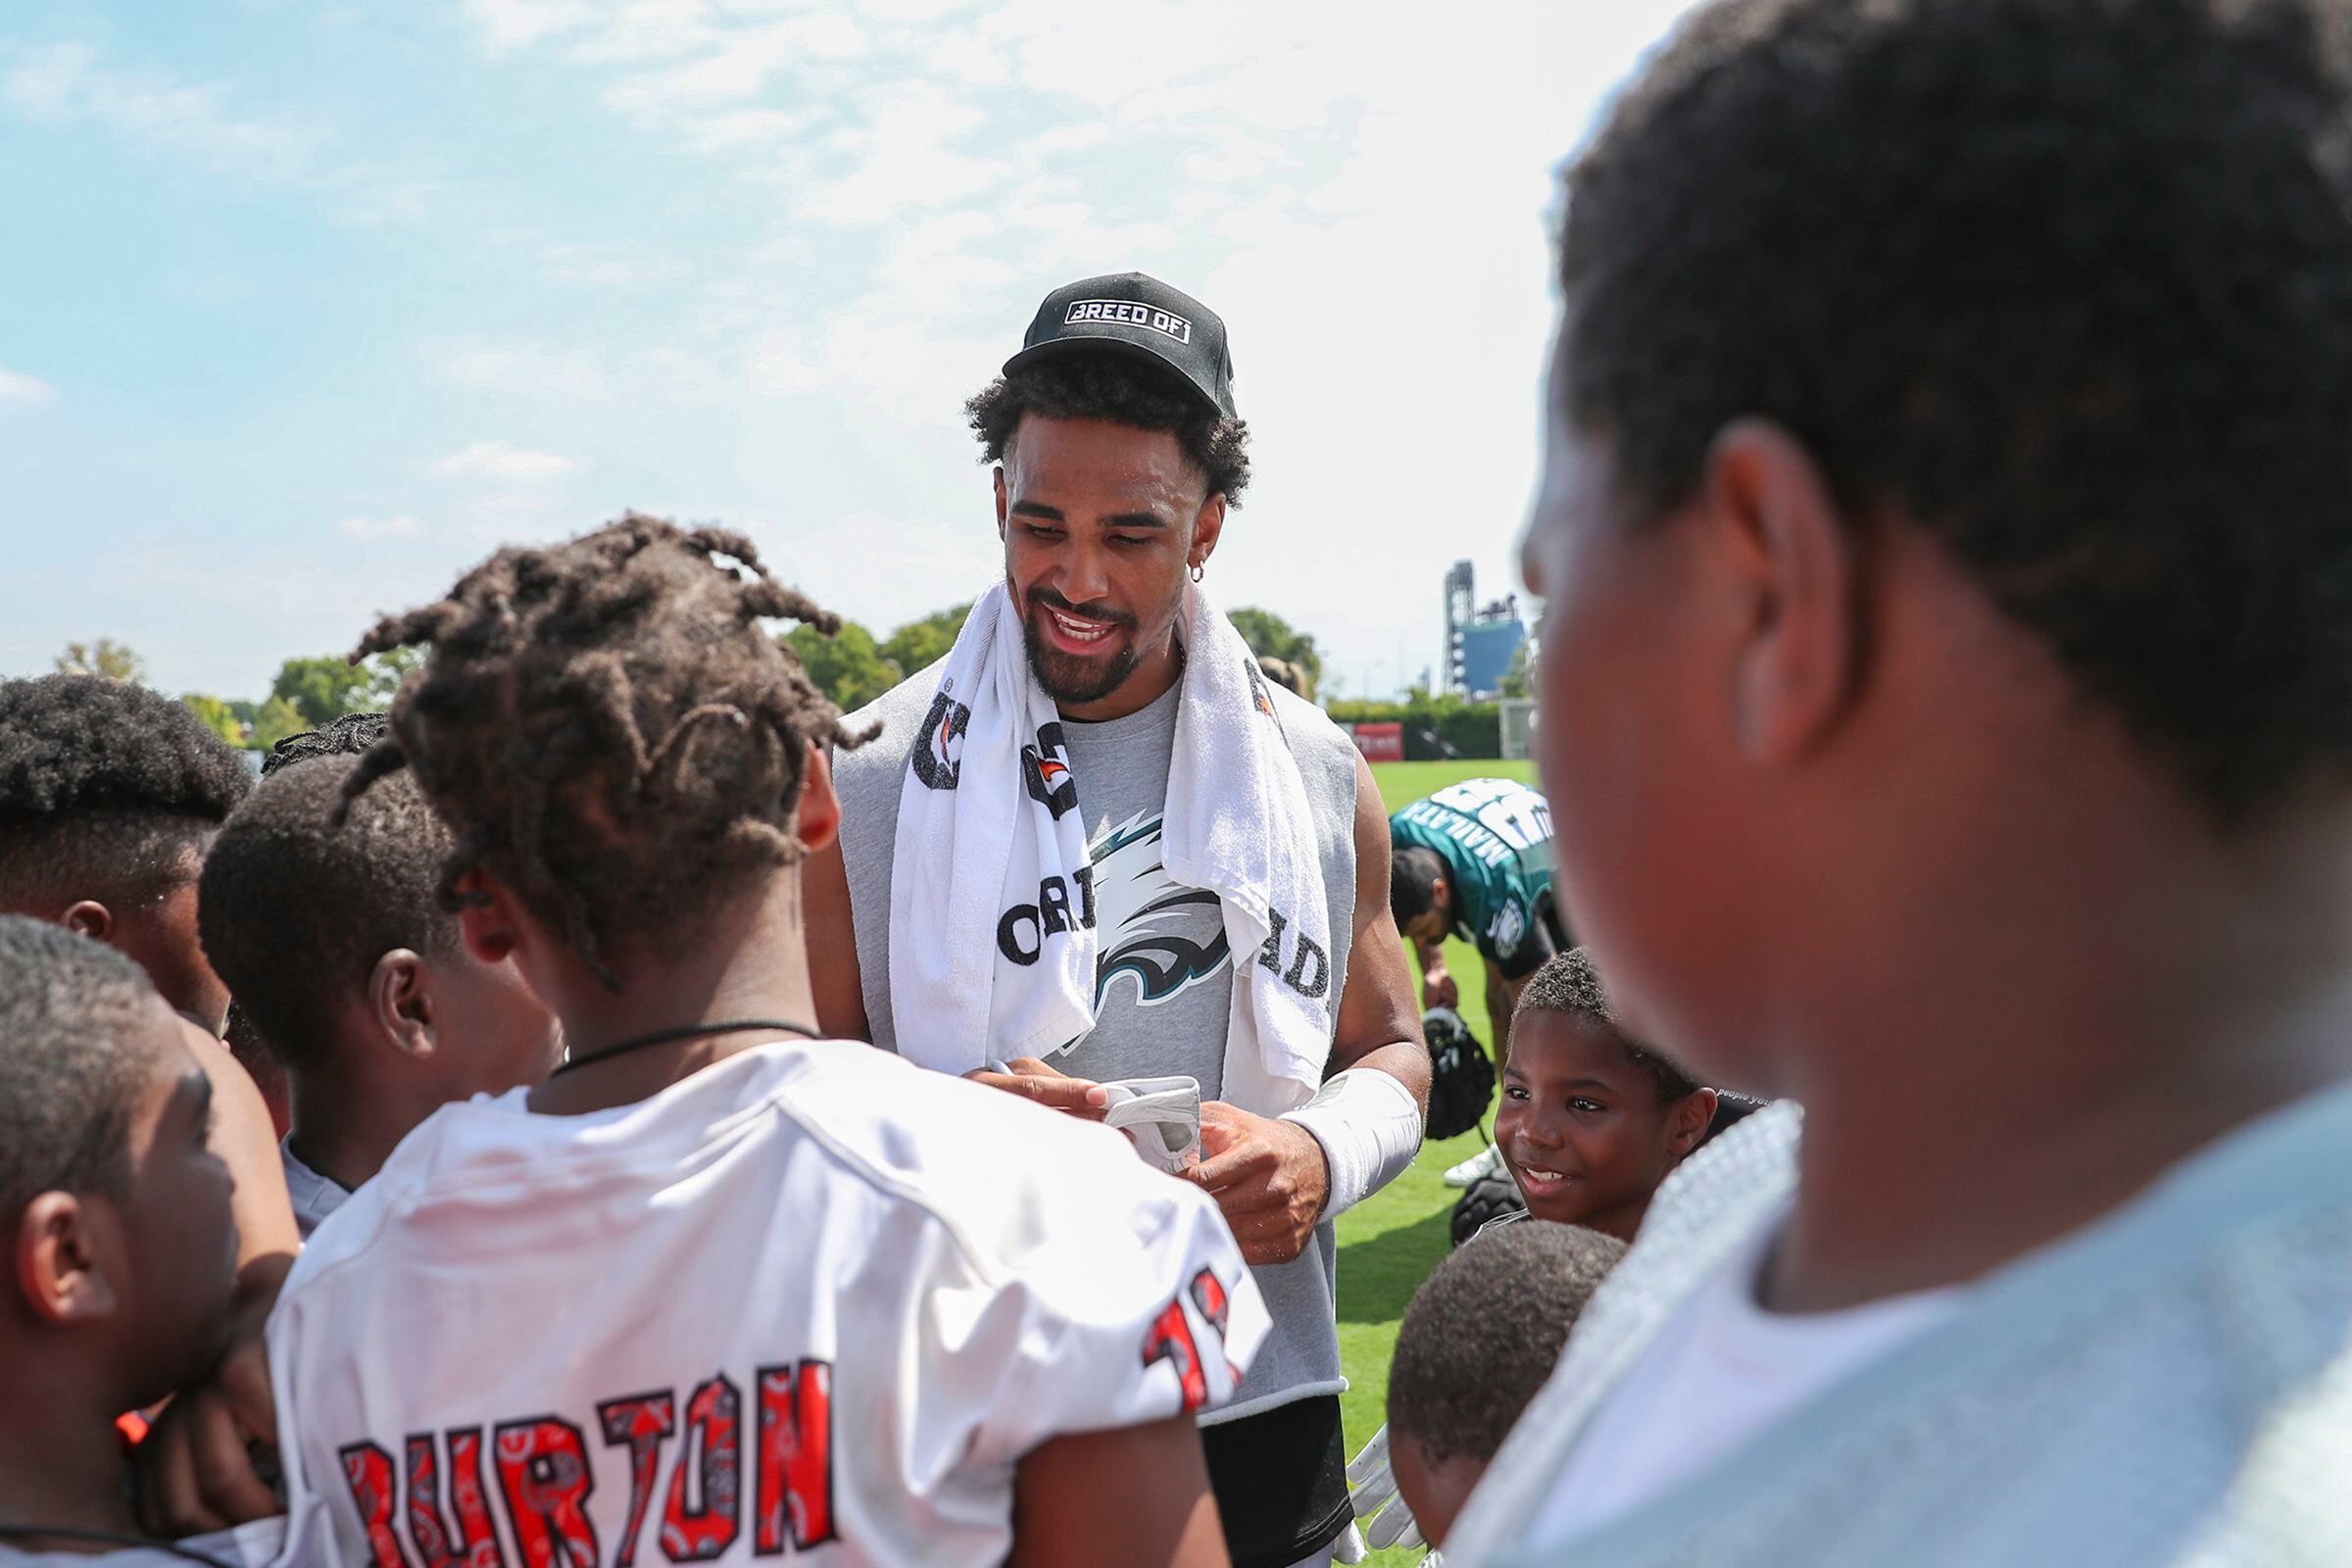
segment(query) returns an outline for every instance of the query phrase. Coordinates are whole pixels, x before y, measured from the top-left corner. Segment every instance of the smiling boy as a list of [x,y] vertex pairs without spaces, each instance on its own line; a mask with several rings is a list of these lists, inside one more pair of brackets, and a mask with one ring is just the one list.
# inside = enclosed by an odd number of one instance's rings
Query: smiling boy
[[1534,1218],[1580,1225],[1631,1242],[1659,1184],[1705,1136],[1717,1108],[1716,1091],[1699,1085],[1671,1058],[1626,1034],[1610,1013],[1597,974],[1582,949],[1547,961],[1522,988],[1496,1115],[1496,1140]]

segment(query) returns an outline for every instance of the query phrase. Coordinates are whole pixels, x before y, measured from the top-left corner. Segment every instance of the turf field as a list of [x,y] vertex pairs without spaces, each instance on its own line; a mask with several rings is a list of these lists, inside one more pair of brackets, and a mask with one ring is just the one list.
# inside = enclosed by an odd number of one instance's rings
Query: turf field
[[[1344,1369],[1351,1387],[1343,1398],[1349,1454],[1353,1454],[1382,1423],[1389,1366],[1399,1320],[1411,1294],[1448,1250],[1447,1222],[1455,1193],[1441,1183],[1442,1171],[1478,1151],[1482,1137],[1475,1130],[1458,1139],[1427,1146],[1414,1166],[1390,1186],[1339,1219],[1338,1330]],[[1477,777],[1508,777],[1534,782],[1533,762],[1489,760],[1376,763],[1372,769],[1390,811],[1458,780]],[[1447,962],[1460,990],[1459,1011],[1491,1051],[1484,1000],[1484,963],[1466,943],[1447,942]],[[1374,1552],[1372,1564],[1411,1564],[1419,1551]]]

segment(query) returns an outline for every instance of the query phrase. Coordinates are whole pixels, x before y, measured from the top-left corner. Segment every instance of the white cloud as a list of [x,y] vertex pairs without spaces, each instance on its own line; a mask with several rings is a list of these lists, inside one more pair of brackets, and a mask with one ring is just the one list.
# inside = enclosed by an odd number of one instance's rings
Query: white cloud
[[309,116],[249,114],[234,108],[230,85],[218,81],[190,81],[160,72],[111,65],[86,43],[59,43],[0,55],[0,106],[34,124],[62,132],[89,126],[112,134],[156,157],[189,161],[229,176],[286,184],[313,194],[334,220],[359,225],[423,221],[443,195],[438,182],[381,163],[338,159],[327,127]]
[[162,74],[109,69],[86,44],[58,44],[25,51],[0,77],[0,101],[24,119],[55,128],[93,123],[154,150],[194,158],[225,171],[283,177],[300,172],[309,163],[313,135],[294,120],[245,117],[231,113],[224,84],[183,82]]
[[347,537],[364,540],[420,536],[424,531],[422,524],[414,516],[396,515],[384,517],[356,516],[345,518],[336,525],[336,531]]
[[[844,515],[824,525],[796,532],[783,525],[753,520],[744,528],[782,578],[806,589],[819,604],[882,632],[908,619],[976,596],[1002,573],[1001,548],[993,530],[983,492],[977,492],[966,527],[922,524],[869,511]],[[804,580],[799,569],[805,565],[815,569]]]
[[432,464],[429,470],[435,476],[500,483],[529,483],[550,481],[564,476],[580,466],[574,460],[555,454],[519,448],[499,441],[476,442]]
[[95,59],[95,52],[84,45],[61,44],[26,51],[0,78],[0,101],[24,118],[43,123],[60,123],[72,116]]
[[653,282],[672,282],[688,274],[690,269],[679,259],[643,246],[567,243],[547,246],[543,253],[550,277],[557,282],[591,288],[625,288]]
[[611,382],[600,356],[591,350],[531,344],[501,344],[462,340],[432,345],[427,356],[443,378],[470,389],[514,395],[553,394],[601,402],[611,395]]
[[545,38],[574,31],[594,17],[599,8],[582,0],[467,0],[466,11],[494,54],[535,43]]
[[[555,77],[583,111],[617,116],[649,167],[675,176],[652,201],[615,184],[610,210],[500,215],[517,229],[498,243],[563,288],[511,328],[457,314],[421,334],[427,375],[501,401],[433,438],[438,453],[489,428],[596,456],[591,486],[574,458],[481,441],[428,465],[454,494],[346,501],[432,517],[431,544],[401,557],[535,534],[657,495],[742,525],[812,568],[811,593],[879,627],[967,595],[998,569],[985,486],[956,411],[1001,364],[1047,287],[1090,272],[1143,268],[1199,294],[1230,322],[1258,473],[1211,570],[1223,604],[1266,604],[1323,639],[1338,686],[1395,686],[1438,661],[1438,576],[1454,558],[1474,558],[1484,597],[1508,591],[1509,549],[1535,475],[1538,391],[1551,302],[1545,220],[1557,159],[1682,0],[1565,6],[1521,0],[1472,27],[1316,0],[1142,0],[1106,11],[1066,0],[865,0],[850,9],[794,0],[464,0],[478,52]],[[92,54],[0,57],[0,100],[29,120],[96,120]],[[194,87],[148,117],[244,123],[219,90]],[[703,222],[714,209],[750,218],[714,245],[664,240],[665,217]],[[383,170],[384,207],[420,211],[433,193]],[[638,252],[639,233],[673,253]]]
[[36,376],[0,368],[0,403],[40,404],[52,401],[56,396],[56,390],[51,384]]

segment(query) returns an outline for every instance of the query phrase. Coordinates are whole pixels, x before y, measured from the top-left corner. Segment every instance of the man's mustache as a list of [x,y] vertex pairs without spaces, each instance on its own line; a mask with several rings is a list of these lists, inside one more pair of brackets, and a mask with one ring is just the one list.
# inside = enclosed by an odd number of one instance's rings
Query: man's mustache
[[1033,610],[1040,606],[1051,607],[1084,618],[1112,623],[1131,629],[1137,623],[1134,615],[1106,607],[1092,609],[1075,605],[1055,591],[1042,587],[1032,591],[1028,597]]

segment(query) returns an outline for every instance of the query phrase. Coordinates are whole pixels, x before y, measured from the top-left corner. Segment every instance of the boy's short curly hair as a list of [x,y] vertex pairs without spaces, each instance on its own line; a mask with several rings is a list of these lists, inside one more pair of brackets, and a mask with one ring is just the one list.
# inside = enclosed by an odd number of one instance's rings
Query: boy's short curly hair
[[1694,494],[1711,441],[1734,419],[1762,416],[1795,435],[1856,519],[1895,514],[1931,531],[2008,615],[2044,638],[2080,687],[2115,712],[2227,825],[2319,769],[2336,783],[2352,772],[2352,87],[2346,0],[1721,0],[1694,14],[1620,100],[1567,177],[1559,387],[1569,418],[1602,444],[1628,507],[1654,519]]
[[346,801],[357,801],[375,780],[406,765],[456,839],[438,882],[444,907],[460,908],[459,879],[478,867],[512,890],[609,983],[618,983],[607,958],[634,947],[668,956],[698,942],[709,915],[762,872],[799,858],[793,827],[811,745],[854,748],[872,733],[852,733],[789,650],[760,626],[763,617],[797,618],[831,634],[839,619],[774,580],[742,535],[630,514],[609,526],[549,549],[506,548],[464,576],[446,599],[383,621],[360,643],[353,660],[413,644],[430,651],[423,666],[405,681],[391,709],[389,734],[342,783]]
[[453,956],[461,945],[458,923],[436,898],[441,866],[455,845],[410,776],[383,779],[352,806],[342,826],[333,825],[347,780],[360,764],[357,755],[320,755],[269,776],[229,819],[207,857],[199,887],[199,930],[206,956],[269,1050],[286,1065],[300,1069],[318,1061],[335,1037],[335,1012],[346,997],[362,993],[382,954],[403,948],[429,956]]
[[88,894],[140,900],[184,881],[194,870],[193,847],[203,834],[222,822],[251,788],[252,774],[239,755],[183,704],[138,685],[92,675],[55,674],[0,682],[0,906],[46,913],[48,904]]
[[1491,1226],[1450,1253],[1412,1297],[1397,1332],[1387,1394],[1387,1417],[1396,1435],[1410,1438],[1433,1467],[1457,1457],[1490,1461],[1531,1399],[1548,1378],[1574,1324],[1601,1281],[1627,1250],[1627,1243],[1583,1227],[1531,1219]]
[[116,1191],[123,1174],[129,1119],[144,1063],[127,1043],[153,1018],[158,997],[141,966],[117,950],[45,920],[0,913],[0,1222],[13,1229],[25,1204],[44,1191]]
[[1642,1067],[1656,1083],[1661,1102],[1678,1101],[1702,1087],[1675,1058],[1654,1046],[1635,1039],[1627,1033],[1611,1011],[1598,973],[1586,951],[1580,948],[1555,956],[1535,971],[1522,986],[1513,1013],[1515,1031],[1517,1018],[1535,1010],[1567,1013],[1591,1020],[1620,1044],[1631,1059]]
[[966,402],[967,420],[982,444],[984,462],[1001,462],[1023,416],[1033,413],[1045,417],[1098,419],[1145,430],[1171,432],[1206,477],[1208,495],[1222,494],[1229,506],[1238,506],[1250,477],[1247,421],[1220,414],[1176,374],[1112,352],[1069,353],[1000,377]]

